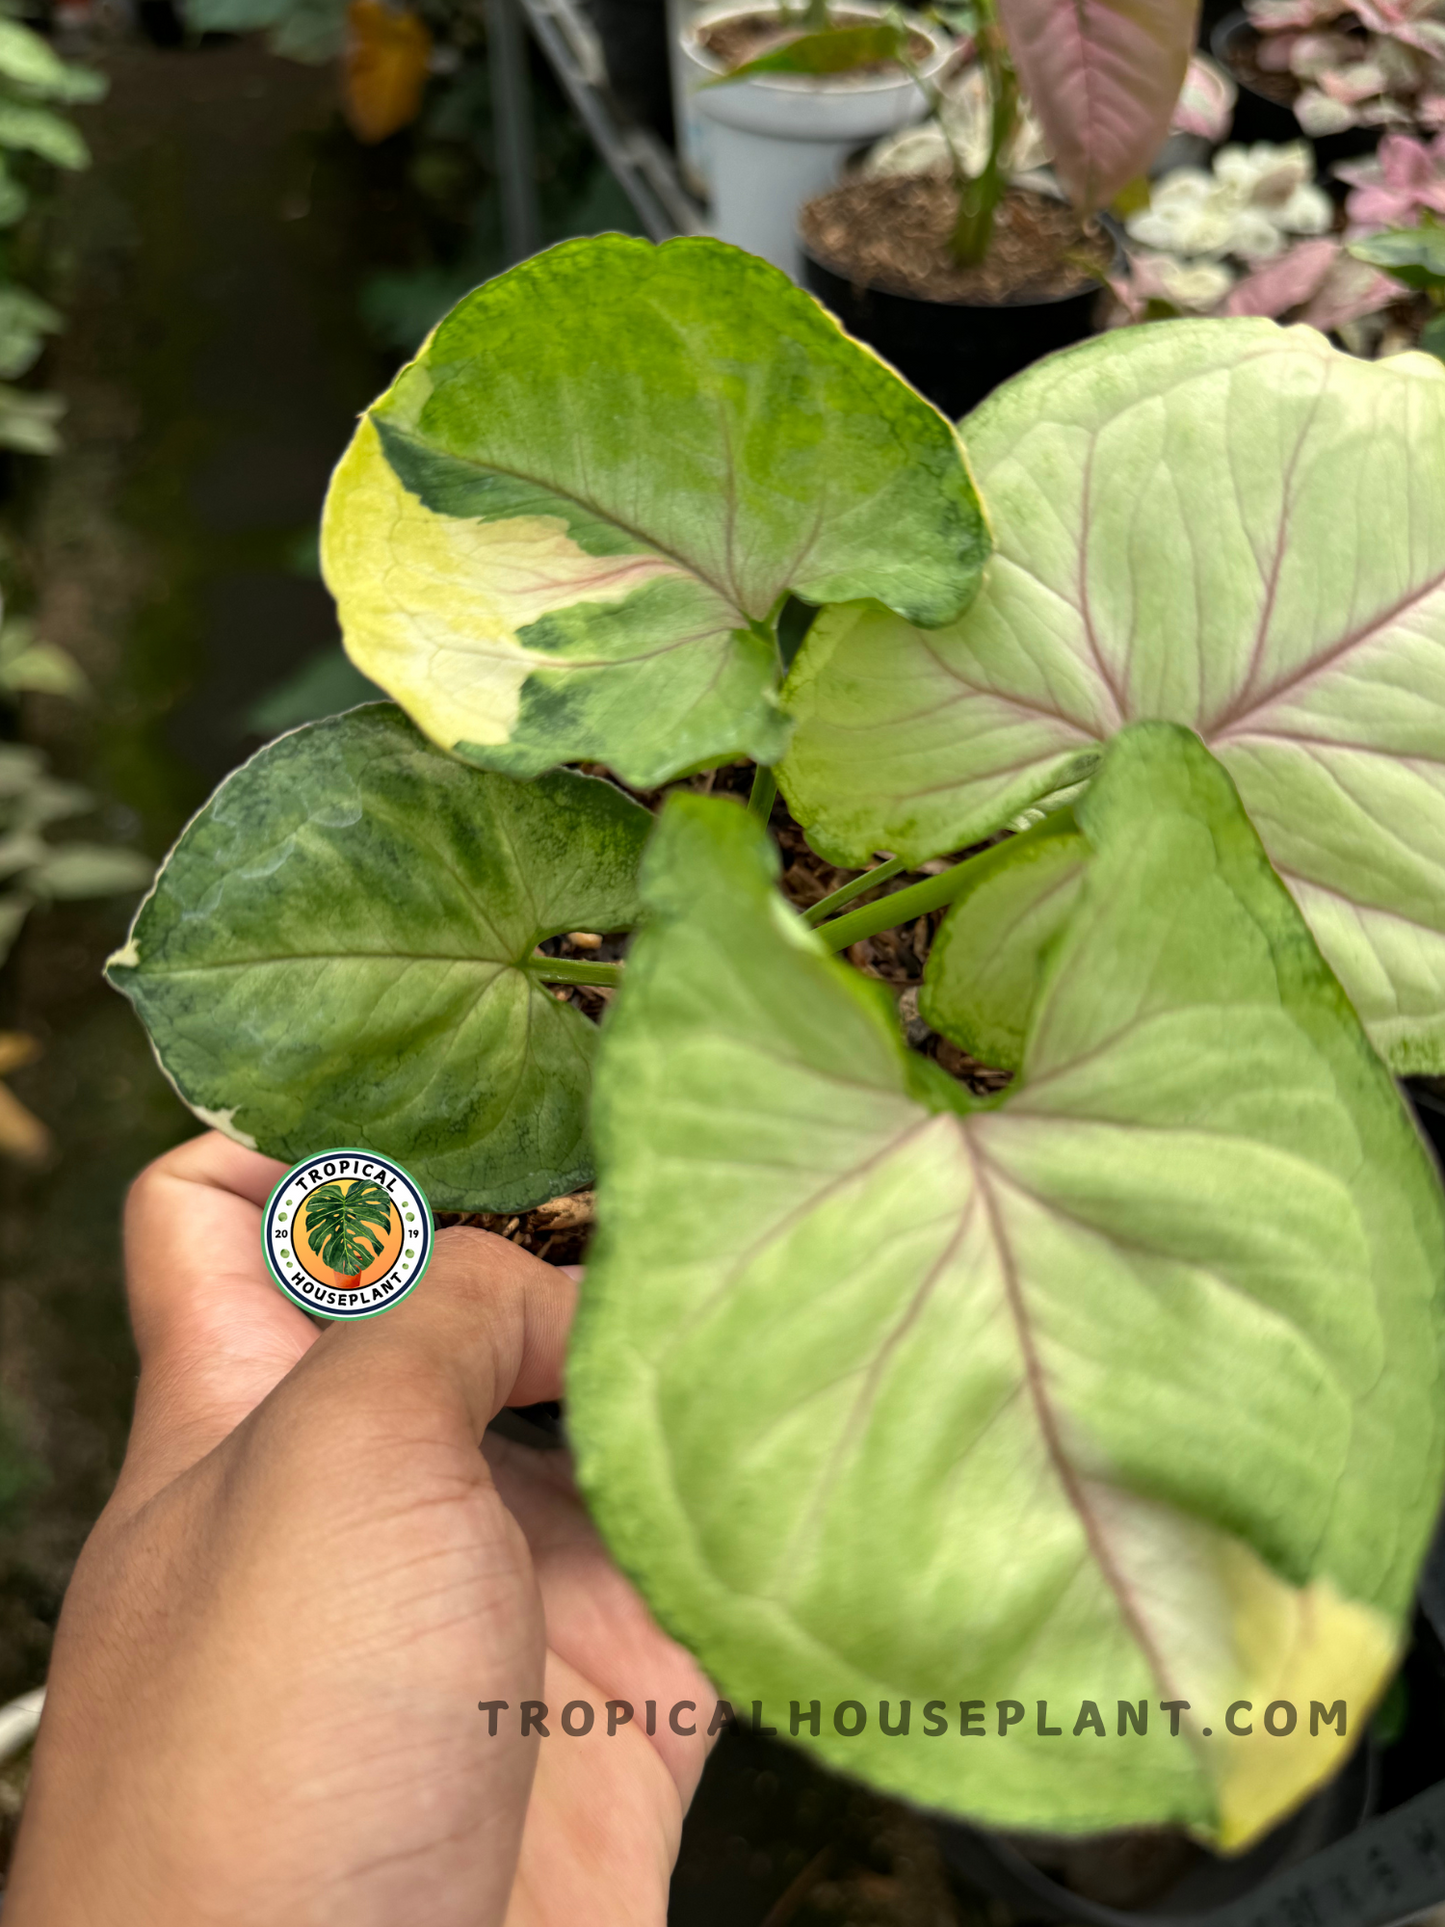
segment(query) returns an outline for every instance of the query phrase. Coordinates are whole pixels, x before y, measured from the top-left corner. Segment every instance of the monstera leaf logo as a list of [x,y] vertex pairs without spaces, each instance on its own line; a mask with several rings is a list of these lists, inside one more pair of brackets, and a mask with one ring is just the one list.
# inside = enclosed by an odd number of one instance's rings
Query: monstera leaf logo
[[309,1241],[323,1263],[344,1277],[355,1278],[381,1254],[391,1227],[392,1204],[386,1190],[377,1183],[358,1179],[345,1186],[335,1182],[323,1185],[309,1195],[303,1211]]

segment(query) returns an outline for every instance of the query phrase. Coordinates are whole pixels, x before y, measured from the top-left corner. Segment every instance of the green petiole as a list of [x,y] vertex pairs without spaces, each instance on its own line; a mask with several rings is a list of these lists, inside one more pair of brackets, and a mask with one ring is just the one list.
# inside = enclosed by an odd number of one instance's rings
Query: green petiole
[[[835,951],[942,907],[953,901],[968,886],[974,866],[1000,846],[990,845],[976,851],[947,870],[818,927],[817,933],[828,947]],[[1014,844],[1057,834],[1060,818],[1057,812],[1040,820],[1010,839]],[[879,878],[885,866],[881,866],[864,880]]]
[[748,805],[749,811],[765,824],[769,821],[773,802],[777,793],[777,781],[775,773],[771,767],[759,764],[756,769]]
[[810,926],[815,926],[834,915],[860,895],[902,873],[909,867],[902,858],[890,858],[842,886],[803,913],[803,921]]
[[621,984],[623,966],[619,963],[555,958],[543,955],[533,957],[524,966],[530,974],[545,983],[615,987]]

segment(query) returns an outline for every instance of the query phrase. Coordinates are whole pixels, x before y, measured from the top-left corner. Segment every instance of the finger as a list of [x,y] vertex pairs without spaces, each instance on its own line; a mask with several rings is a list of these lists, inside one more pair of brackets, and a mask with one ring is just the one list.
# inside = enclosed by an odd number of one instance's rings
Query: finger
[[651,1742],[671,1774],[685,1810],[716,1736],[708,1736],[719,1697],[689,1653],[660,1630],[637,1593],[610,1560],[575,1488],[567,1452],[531,1449],[490,1433],[483,1446],[496,1489],[525,1535],[542,1596],[550,1651],[597,1685],[594,1701],[600,1718],[602,1700],[621,1700],[631,1707],[639,1730],[652,1726]]
[[547,1739],[541,1742],[505,1927],[543,1927],[560,1920],[584,1920],[588,1927],[660,1927],[666,1917],[670,1877],[679,1847],[685,1806],[641,1730],[628,1723],[609,1735],[605,1714],[584,1734],[563,1731],[559,1716],[570,1701],[596,1707],[598,1684],[549,1650],[543,1691],[550,1714]]
[[309,1319],[280,1293],[267,1272],[261,1248],[261,1208],[286,1167],[211,1132],[190,1140],[152,1163],[133,1184],[126,1210],[127,1285],[131,1319],[142,1367],[122,1489],[124,1502],[136,1504],[214,1448],[285,1376],[319,1335]]
[[506,1240],[473,1228],[453,1228],[438,1234],[431,1267],[409,1296],[379,1317],[328,1332],[296,1376],[296,1395],[318,1398],[340,1392],[344,1402],[362,1409],[371,1400],[393,1408],[414,1399],[421,1409],[434,1409],[439,1399],[451,1399],[456,1417],[477,1444],[489,1420],[505,1405],[528,1405],[560,1396],[565,1343],[577,1298],[573,1280]]

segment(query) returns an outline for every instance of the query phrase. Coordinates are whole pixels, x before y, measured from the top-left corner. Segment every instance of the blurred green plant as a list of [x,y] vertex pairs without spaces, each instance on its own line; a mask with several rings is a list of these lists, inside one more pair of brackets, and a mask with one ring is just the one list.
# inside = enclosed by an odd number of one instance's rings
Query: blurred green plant
[[0,744],[0,963],[7,956],[29,911],[41,903],[139,891],[149,883],[155,867],[140,852],[91,841],[49,842],[47,833],[53,824],[89,813],[97,800],[87,788],[52,777],[43,751],[27,745]]
[[44,1467],[24,1442],[17,1422],[8,1406],[0,1404],[0,1531],[8,1528],[16,1519],[30,1496],[44,1481]]
[[346,38],[346,0],[188,0],[185,10],[187,23],[194,32],[266,32],[271,50],[284,57],[316,65],[341,56]]
[[1404,287],[1427,298],[1433,311],[1422,328],[1417,346],[1445,362],[1445,227],[1427,217],[1418,227],[1383,231],[1352,243],[1348,252],[1389,276]]
[[[89,148],[77,128],[55,106],[85,104],[101,99],[109,86],[104,74],[63,60],[43,37],[16,20],[0,15],[0,229],[14,227],[28,211],[40,168],[82,169],[90,164]],[[64,326],[61,315],[35,293],[9,280],[0,254],[0,447],[49,456],[61,446],[57,426],[65,402],[55,394],[29,392],[9,385],[35,366],[47,336]]]
[[339,643],[311,657],[282,682],[274,686],[246,711],[244,719],[246,731],[269,739],[298,726],[381,698],[385,694],[352,664]]
[[88,694],[89,686],[83,673],[69,652],[52,643],[36,638],[33,624],[21,617],[0,622],[0,696],[11,697],[28,692],[49,694],[76,699]]

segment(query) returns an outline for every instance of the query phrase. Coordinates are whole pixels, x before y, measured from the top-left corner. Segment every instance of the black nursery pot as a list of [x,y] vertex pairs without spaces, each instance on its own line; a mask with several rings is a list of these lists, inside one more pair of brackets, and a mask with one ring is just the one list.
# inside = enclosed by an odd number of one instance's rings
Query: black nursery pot
[[1092,284],[1078,293],[1049,300],[984,306],[928,300],[855,284],[801,244],[804,282],[851,334],[869,345],[951,420],[966,414],[996,387],[1038,359],[1093,333],[1100,290]]
[[[1316,1927],[1334,1926],[1333,1919],[1299,1911],[1302,1870],[1319,1879],[1318,1858],[1354,1837],[1368,1819],[1377,1798],[1379,1771],[1375,1751],[1367,1744],[1357,1750],[1340,1776],[1247,1854],[1233,1860],[1204,1855],[1146,1905],[1126,1909],[1085,1898],[1057,1880],[1005,1837],[958,1824],[939,1823],[938,1838],[947,1866],[969,1884],[995,1894],[1031,1921],[1082,1923],[1087,1927],[1130,1927],[1145,1919],[1212,1927],[1274,1927],[1298,1919]],[[1364,1915],[1345,1914],[1352,1927],[1370,1927]]]
[[[1231,141],[1244,144],[1259,142],[1283,144],[1306,138],[1291,108],[1254,91],[1243,77],[1239,63],[1244,48],[1255,40],[1257,34],[1242,9],[1221,19],[1210,34],[1210,52],[1237,83],[1238,93],[1231,129]],[[1359,127],[1312,139],[1321,184],[1330,185],[1330,169],[1338,162],[1362,158],[1376,151],[1381,133],[1380,127]]]
[[946,1820],[935,1825],[939,1847],[962,1892],[984,1890],[1005,1901],[1028,1922],[1080,1923],[1082,1927],[1138,1927],[1141,1922],[1171,1923],[1173,1927],[1397,1927],[1445,1900],[1445,1785],[1441,1735],[1445,1730],[1445,1681],[1440,1644],[1426,1625],[1406,1665],[1414,1739],[1383,1753],[1367,1736],[1335,1779],[1247,1853],[1232,1859],[1203,1854],[1147,1902],[1128,1908],[1092,1900],[1055,1879],[1008,1838]]

